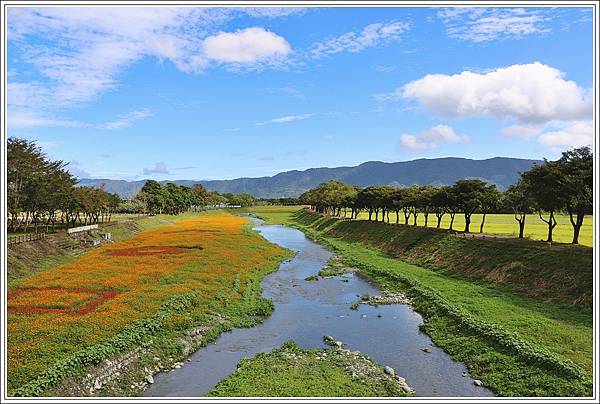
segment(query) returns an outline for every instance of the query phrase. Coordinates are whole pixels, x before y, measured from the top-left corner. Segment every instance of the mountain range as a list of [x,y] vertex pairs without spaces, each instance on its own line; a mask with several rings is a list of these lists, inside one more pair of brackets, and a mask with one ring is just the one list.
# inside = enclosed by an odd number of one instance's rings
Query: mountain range
[[[471,178],[481,179],[503,190],[518,180],[520,172],[529,170],[533,164],[542,162],[537,160],[497,157],[483,160],[449,157],[448,158],[422,159],[391,163],[375,161],[367,162],[354,167],[312,168],[302,171],[294,170],[280,173],[270,177],[242,178],[227,180],[187,180],[159,181],[162,183],[173,182],[179,185],[189,186],[201,184],[208,189],[224,193],[248,193],[261,198],[296,197],[323,182],[334,179],[362,187],[373,185],[389,185],[400,187],[416,184],[425,185],[449,185],[460,179]],[[79,180],[78,186],[103,186],[106,191],[115,193],[124,198],[133,198],[148,179],[133,181],[83,178]]]

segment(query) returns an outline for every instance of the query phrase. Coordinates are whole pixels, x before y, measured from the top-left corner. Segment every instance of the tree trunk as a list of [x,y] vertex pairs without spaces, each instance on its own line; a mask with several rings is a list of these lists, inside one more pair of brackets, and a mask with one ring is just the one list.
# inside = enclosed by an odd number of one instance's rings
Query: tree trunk
[[417,220],[418,214],[417,212],[413,212],[413,217],[414,215],[413,222],[413,226],[417,226]]
[[451,211],[450,215],[451,219],[450,223],[449,230],[453,230],[453,224],[455,217],[456,213],[452,213]]
[[482,220],[480,227],[480,231],[478,232],[483,233],[484,226],[486,217],[486,213],[484,213],[482,219]]
[[397,209],[395,210],[396,216],[396,224],[400,223],[399,222],[399,209]]
[[464,232],[469,233],[470,230],[471,216],[470,214],[465,214],[465,227]]
[[427,212],[425,213],[424,214],[424,220],[425,218],[424,226],[427,227],[428,223],[428,219],[429,213]]
[[569,217],[570,217],[570,221],[573,227],[573,235],[572,244],[578,244],[578,240],[580,232],[580,230],[582,226],[585,214],[584,212],[579,211],[576,213],[576,217],[574,221],[573,215],[574,217],[574,213],[572,209],[568,209]]
[[553,242],[553,230],[557,223],[554,216],[554,211],[550,211],[550,215],[548,220],[543,219],[541,211],[538,211],[540,219],[546,223],[547,223],[548,227],[548,236],[546,242]]
[[372,219],[372,214],[373,212],[370,208],[369,210],[369,215],[368,220],[371,221]]
[[519,239],[523,239],[524,237],[524,230],[525,224],[526,214],[522,213],[518,217],[515,213],[515,220],[518,221],[519,225]]
[[443,215],[444,214],[440,214],[436,213],[437,220],[437,224],[436,228],[440,228],[441,227],[441,223]]

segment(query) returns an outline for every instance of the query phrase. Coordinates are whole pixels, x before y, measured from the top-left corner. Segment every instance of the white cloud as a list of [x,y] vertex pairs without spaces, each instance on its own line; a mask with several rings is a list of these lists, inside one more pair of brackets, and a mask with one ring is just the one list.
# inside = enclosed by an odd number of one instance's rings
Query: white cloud
[[66,167],[69,172],[74,176],[81,179],[82,178],[87,178],[91,177],[91,174],[87,171],[83,169],[78,161],[72,161],[68,163]]
[[343,52],[358,53],[369,47],[375,47],[391,41],[399,40],[401,34],[410,28],[410,24],[403,22],[393,22],[389,23],[376,23],[365,26],[360,33],[352,32],[348,32],[338,37],[329,39],[315,44],[310,48],[310,54],[315,58],[321,58],[328,55]]
[[501,134],[506,137],[532,138],[537,136],[544,130],[544,125],[534,124],[515,124],[501,129]]
[[514,65],[482,74],[466,71],[454,75],[432,74],[411,82],[387,95],[375,95],[379,99],[415,99],[425,108],[441,116],[450,117],[485,116],[501,119],[513,119],[521,123],[540,123],[556,120],[572,121],[592,118],[592,103],[591,90],[580,87],[574,82],[565,80],[563,72],[538,62],[528,64]]
[[261,27],[253,27],[231,33],[221,32],[213,36],[210,36],[203,41],[203,49],[207,57],[220,62],[233,63],[250,63],[271,58],[283,58],[291,52],[291,48],[286,40],[282,37]]
[[153,174],[169,174],[169,172],[164,162],[157,162],[151,167],[147,167],[143,169],[143,173],[144,175]]
[[290,115],[272,119],[268,121],[256,123],[255,125],[260,126],[273,123],[286,123],[306,119],[314,115],[312,114],[304,114],[302,115]]
[[153,115],[153,113],[148,109],[147,108],[140,110],[131,112],[122,116],[115,120],[101,124],[97,127],[104,129],[118,129],[130,126],[133,122],[144,119]]
[[540,10],[528,10],[521,8],[444,8],[437,13],[438,17],[445,23],[448,36],[458,39],[475,42],[482,42],[500,39],[520,39],[529,35],[542,35],[551,31],[544,23],[550,19],[548,15]]
[[[289,15],[304,11],[290,8],[267,9],[184,7],[22,7],[9,9],[8,20],[8,35],[10,43],[17,49],[20,61],[32,67],[40,75],[36,82],[14,82],[19,76],[11,76],[9,103],[9,113],[18,112],[41,115],[41,109],[47,111],[76,106],[92,101],[105,92],[118,88],[120,75],[129,67],[146,57],[153,57],[161,61],[170,61],[175,67],[187,73],[201,73],[211,65],[211,61],[259,62],[270,55],[286,54],[282,41],[289,47],[283,38],[257,27],[246,30],[237,39],[248,39],[237,49],[230,43],[229,48],[219,49],[219,35],[210,37],[217,27],[238,16],[276,17]],[[205,54],[204,38],[211,38],[207,46],[210,55]]]
[[128,113],[121,116],[115,120],[101,123],[91,123],[65,119],[50,118],[45,115],[38,115],[32,112],[26,111],[15,111],[8,115],[8,124],[10,128],[56,127],[83,128],[89,128],[110,130],[119,129],[131,126],[134,122],[148,117],[153,115],[149,109],[146,108]]
[[270,90],[273,91],[282,93],[290,96],[294,98],[303,99],[305,98],[304,94],[300,91],[293,87],[271,87]]
[[402,134],[399,141],[398,149],[406,149],[418,151],[435,150],[442,144],[449,143],[463,142],[468,140],[468,136],[456,134],[452,127],[445,125],[438,125],[428,130],[420,132],[414,135],[408,134]]
[[555,148],[574,147],[579,147],[591,145],[593,144],[594,130],[592,121],[580,121],[556,130],[544,132],[539,137],[539,142],[547,146]]

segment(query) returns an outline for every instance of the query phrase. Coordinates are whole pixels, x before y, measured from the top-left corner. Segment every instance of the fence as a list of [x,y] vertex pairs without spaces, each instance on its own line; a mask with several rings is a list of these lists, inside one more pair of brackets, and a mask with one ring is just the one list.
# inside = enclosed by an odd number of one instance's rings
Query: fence
[[11,237],[7,239],[7,245],[14,245],[26,242],[34,241],[47,238],[45,233],[31,233],[33,234],[18,235],[20,236]]
[[94,224],[92,225],[91,225],[76,227],[68,229],[67,228],[67,233],[70,234],[86,231],[94,229],[98,229],[98,224]]

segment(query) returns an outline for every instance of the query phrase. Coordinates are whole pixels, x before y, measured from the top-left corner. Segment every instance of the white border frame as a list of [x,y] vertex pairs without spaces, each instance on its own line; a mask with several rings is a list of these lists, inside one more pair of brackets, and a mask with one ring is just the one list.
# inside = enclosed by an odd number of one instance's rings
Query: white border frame
[[0,284],[2,289],[1,313],[2,317],[2,338],[0,342],[0,351],[2,358],[0,369],[0,380],[3,402],[80,402],[93,403],[111,401],[137,402],[142,403],[170,402],[177,403],[194,401],[211,402],[231,401],[238,402],[254,402],[258,401],[275,402],[330,402],[334,403],[357,402],[380,402],[403,401],[396,398],[251,398],[244,399],[234,398],[217,399],[192,397],[172,398],[120,397],[104,398],[80,398],[58,397],[21,398],[7,396],[6,350],[7,340],[7,290],[6,286],[7,250],[6,147],[7,137],[7,50],[7,18],[6,11],[8,7],[86,7],[90,6],[113,7],[142,6],[163,7],[306,7],[312,8],[337,7],[359,7],[372,8],[376,7],[423,8],[463,7],[592,7],[593,11],[593,125],[595,132],[593,148],[594,156],[594,195],[593,260],[594,264],[593,277],[594,289],[593,322],[594,336],[593,340],[594,370],[593,398],[505,398],[499,397],[457,398],[436,398],[414,397],[409,400],[425,402],[455,402],[476,403],[484,401],[489,402],[525,402],[540,403],[574,401],[586,403],[598,403],[598,330],[597,326],[598,302],[598,251],[597,247],[600,223],[598,204],[598,145],[599,141],[598,102],[597,80],[599,76],[598,65],[598,10],[600,6],[597,1],[453,1],[311,1],[253,1],[167,1],[118,1],[68,1],[64,0],[44,1],[4,0],[1,4],[0,15],[1,39],[1,92],[2,102],[0,106],[1,137],[0,148],[1,171],[0,195],[2,199],[0,206],[0,232],[2,239]]

